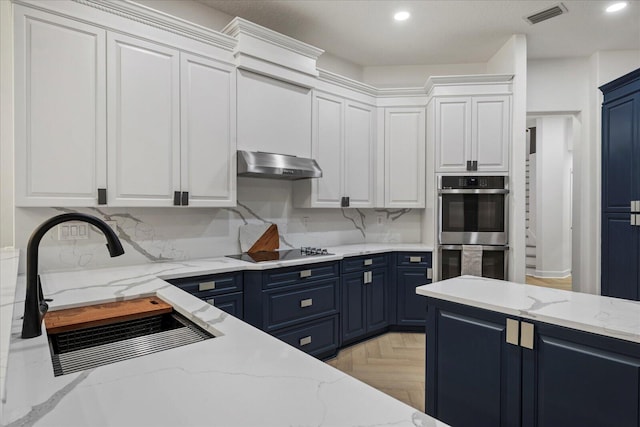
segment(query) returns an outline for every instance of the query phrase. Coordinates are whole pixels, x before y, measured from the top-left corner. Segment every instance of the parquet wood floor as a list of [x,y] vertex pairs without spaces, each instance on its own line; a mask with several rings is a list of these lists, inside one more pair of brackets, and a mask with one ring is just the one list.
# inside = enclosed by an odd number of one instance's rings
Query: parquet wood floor
[[[336,357],[327,361],[328,364],[417,409],[424,412],[425,370],[425,333],[407,333],[391,332],[361,343],[342,349]],[[544,279],[527,276],[527,283],[535,285],[571,290],[571,277],[563,279]]]
[[425,333],[405,333],[391,332],[341,350],[336,358],[327,361],[328,364],[366,383],[379,390],[424,412],[425,372]]

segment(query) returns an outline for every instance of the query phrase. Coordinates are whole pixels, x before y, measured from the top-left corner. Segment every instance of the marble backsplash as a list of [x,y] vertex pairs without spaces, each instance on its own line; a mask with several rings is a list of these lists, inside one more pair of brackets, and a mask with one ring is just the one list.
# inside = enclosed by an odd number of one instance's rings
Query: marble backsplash
[[[32,231],[42,222],[52,216],[66,212],[84,212],[117,223],[117,231],[126,253],[118,258],[109,258],[104,238],[98,230],[92,229],[88,240],[59,241],[56,228],[47,233],[41,244],[39,257],[40,271],[66,270],[128,265],[173,260],[181,260],[221,256],[240,252],[239,227],[244,224],[277,223],[280,236],[280,249],[304,246],[320,247],[368,242],[418,243],[421,238],[421,209],[300,209],[292,207],[292,182],[252,178],[238,178],[238,206],[231,208],[68,208],[16,208],[16,247],[25,250]],[[21,260],[20,271],[24,272],[24,255]]]

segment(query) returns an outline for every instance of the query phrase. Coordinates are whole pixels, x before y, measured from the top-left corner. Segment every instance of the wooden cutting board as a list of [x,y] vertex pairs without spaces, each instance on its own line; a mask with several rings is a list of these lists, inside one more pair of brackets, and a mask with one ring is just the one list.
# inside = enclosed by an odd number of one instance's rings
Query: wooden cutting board
[[271,224],[267,229],[255,242],[247,251],[249,253],[261,252],[266,251],[275,251],[279,249],[279,236],[278,229],[276,224]]
[[105,325],[135,319],[144,318],[166,313],[173,312],[173,307],[157,297],[145,297],[131,300],[100,304],[68,309],[53,311],[46,314],[44,319],[47,332],[53,334],[92,327]]

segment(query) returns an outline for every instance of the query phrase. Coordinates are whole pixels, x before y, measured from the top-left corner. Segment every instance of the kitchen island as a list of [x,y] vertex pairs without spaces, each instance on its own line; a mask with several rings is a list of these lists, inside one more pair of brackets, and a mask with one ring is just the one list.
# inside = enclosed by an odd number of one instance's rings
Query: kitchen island
[[426,412],[453,426],[594,426],[640,427],[640,302],[513,283],[471,276],[465,276],[418,287],[416,293],[427,297],[427,337]]
[[[5,399],[2,403],[2,425],[104,426],[284,426],[288,425],[339,426],[371,425],[440,426],[444,424],[303,353],[166,282],[165,279],[251,269],[263,269],[293,265],[297,262],[281,262],[250,264],[224,257],[181,262],[147,264],[129,267],[45,274],[41,277],[45,296],[54,300],[49,304],[52,310],[155,295],[172,305],[174,309],[214,335],[213,339],[77,373],[54,377],[46,334],[33,339],[23,340],[20,336],[25,277],[19,276],[12,318]],[[304,262],[321,262],[360,253],[391,251],[390,247],[358,245],[339,254],[319,257]],[[399,250],[408,250],[411,246],[401,246]]]

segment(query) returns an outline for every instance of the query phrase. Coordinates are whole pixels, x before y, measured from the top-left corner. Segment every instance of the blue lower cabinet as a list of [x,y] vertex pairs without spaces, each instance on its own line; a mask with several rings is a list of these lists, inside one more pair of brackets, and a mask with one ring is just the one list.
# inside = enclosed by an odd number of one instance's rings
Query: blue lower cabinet
[[432,254],[428,252],[401,252],[396,255],[396,268],[395,277],[397,292],[397,306],[395,324],[401,327],[405,326],[413,329],[424,328],[426,319],[427,309],[426,301],[424,297],[416,294],[416,287],[431,283]]
[[338,348],[338,316],[334,315],[329,317],[309,322],[293,327],[284,329],[274,333],[274,336],[287,343],[309,354],[319,358],[323,358],[331,356],[335,354]]
[[615,339],[537,322],[529,322],[534,324],[535,338],[533,350],[523,348],[523,427],[567,426],[588,427],[615,426],[620,427],[640,427],[640,344]]
[[384,330],[389,327],[389,276],[387,267],[379,268],[346,274],[342,275],[342,308],[341,312],[342,324],[341,343],[347,344]]
[[206,299],[205,301],[214,306],[228,313],[237,318],[242,319],[244,314],[243,305],[243,292],[237,292]]
[[426,413],[446,423],[456,427],[509,426],[520,426],[520,384],[521,366],[520,362],[521,348],[507,343],[505,339],[507,316],[496,313],[430,299],[427,322],[426,341]]
[[244,305],[245,321],[256,327],[265,331],[299,349],[317,357],[322,358],[334,355],[339,345],[340,279],[340,264],[337,261],[258,271],[248,271],[244,273]]
[[244,319],[243,272],[219,273],[218,274],[174,279],[167,281],[175,286],[220,309],[240,319]]
[[[640,427],[640,344],[506,315],[463,305],[428,298],[426,373],[426,412],[452,426],[593,427],[603,426]],[[506,325],[509,318],[511,334]]]

